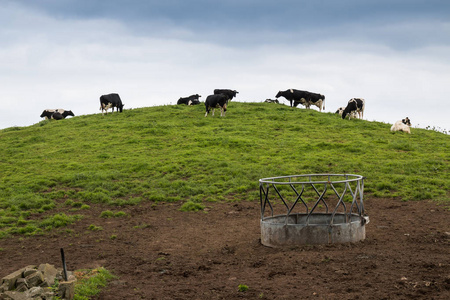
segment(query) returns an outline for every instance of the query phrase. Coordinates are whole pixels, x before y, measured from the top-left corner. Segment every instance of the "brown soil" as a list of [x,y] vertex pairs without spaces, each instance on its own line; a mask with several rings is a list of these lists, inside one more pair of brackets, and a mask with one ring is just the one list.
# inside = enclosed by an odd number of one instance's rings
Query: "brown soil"
[[[286,249],[274,249],[260,245],[259,202],[219,203],[208,204],[207,213],[178,211],[180,204],[159,204],[155,206],[150,203],[119,209],[127,213],[129,217],[109,218],[99,218],[100,213],[111,208],[97,206],[88,211],[80,211],[85,217],[75,224],[56,233],[50,235],[21,238],[16,237],[0,240],[0,278],[29,264],[51,263],[61,268],[60,247],[64,247],[68,270],[73,270],[103,266],[117,276],[95,299],[450,299],[450,219],[448,210],[431,202],[405,202],[389,199],[368,199],[366,203],[366,212],[371,221],[366,226],[366,240],[352,244],[294,247]],[[90,224],[103,227],[102,231],[92,231],[87,229]],[[247,285],[249,289],[245,292],[238,291],[238,285]]]

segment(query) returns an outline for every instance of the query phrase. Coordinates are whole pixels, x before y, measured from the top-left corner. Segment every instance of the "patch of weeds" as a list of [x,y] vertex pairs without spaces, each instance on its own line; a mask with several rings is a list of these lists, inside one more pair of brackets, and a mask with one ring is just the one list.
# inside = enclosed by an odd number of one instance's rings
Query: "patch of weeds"
[[107,218],[113,217],[114,215],[115,214],[111,211],[107,210],[108,211],[103,211],[100,215],[100,217]]
[[113,240],[117,239],[117,235],[112,235],[111,234],[110,239]]
[[149,228],[152,226],[148,224],[143,223],[145,224],[143,224],[137,225],[132,228],[137,229],[141,228],[142,229]]
[[88,226],[88,229],[92,231],[100,231],[104,229],[100,226],[96,226],[92,224]]
[[240,284],[238,287],[238,291],[241,292],[245,292],[250,288],[246,285]]
[[126,213],[122,211],[117,212],[115,213],[111,211],[107,210],[108,211],[103,211],[100,215],[100,217],[105,218],[115,217],[119,217],[126,216]]
[[75,286],[75,293],[74,300],[87,300],[100,293],[100,288],[105,287],[108,281],[115,278],[110,272],[103,268],[99,268],[92,270],[83,270],[74,272],[74,273],[78,280],[77,284]]
[[77,215],[71,216],[69,216],[63,213],[61,214],[57,214],[48,218],[43,220],[39,225],[40,228],[44,228],[47,230],[49,230],[53,228],[57,228],[66,226],[73,223],[77,220],[81,219],[81,216]]
[[181,206],[180,211],[182,211],[187,212],[192,211],[196,212],[204,209],[206,207],[200,203],[196,203],[191,201],[188,201]]

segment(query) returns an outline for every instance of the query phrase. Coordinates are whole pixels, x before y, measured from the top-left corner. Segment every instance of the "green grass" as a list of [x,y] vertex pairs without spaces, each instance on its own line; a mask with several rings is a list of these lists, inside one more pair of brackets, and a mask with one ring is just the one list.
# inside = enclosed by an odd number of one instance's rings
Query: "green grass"
[[75,293],[74,300],[87,300],[101,292],[100,288],[105,287],[108,281],[115,277],[107,270],[103,268],[100,268],[92,270],[78,271],[76,272],[85,274],[85,277],[80,280],[75,286]]
[[274,176],[317,173],[342,173],[365,175],[365,198],[378,197],[398,198],[406,201],[431,199],[448,206],[450,181],[449,162],[450,136],[435,131],[413,128],[411,136],[402,132],[390,133],[390,124],[360,120],[343,120],[334,114],[265,103],[247,103],[231,102],[226,117],[213,116],[204,117],[204,106],[163,106],[135,109],[103,116],[99,114],[80,116],[59,121],[47,120],[28,127],[17,127],[0,130],[0,238],[12,234],[31,234],[71,224],[62,220],[45,221],[57,215],[56,209],[63,207],[67,218],[73,218],[74,211],[82,215],[85,209],[94,204],[103,204],[111,207],[111,211],[129,205],[139,205],[142,201],[193,203],[198,204],[214,201],[259,200],[259,179]]

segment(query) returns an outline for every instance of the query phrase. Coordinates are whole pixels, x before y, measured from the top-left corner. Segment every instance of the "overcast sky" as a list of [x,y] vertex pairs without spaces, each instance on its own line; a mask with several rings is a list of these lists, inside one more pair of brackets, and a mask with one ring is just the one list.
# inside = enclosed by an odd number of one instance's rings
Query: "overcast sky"
[[201,0],[0,0],[0,128],[31,125],[39,122],[41,112],[48,108],[70,109],[77,115],[99,113],[99,98],[101,94],[119,93],[126,108],[176,104],[177,98],[199,93],[202,101],[217,88],[228,88],[240,91],[235,101],[260,102],[268,98],[274,99],[278,91],[292,88],[324,94],[326,98],[326,111],[333,112],[354,96],[366,99],[365,119],[392,123],[407,116],[418,127],[434,126],[450,130],[450,0],[325,0],[305,1],[229,0],[225,1]]

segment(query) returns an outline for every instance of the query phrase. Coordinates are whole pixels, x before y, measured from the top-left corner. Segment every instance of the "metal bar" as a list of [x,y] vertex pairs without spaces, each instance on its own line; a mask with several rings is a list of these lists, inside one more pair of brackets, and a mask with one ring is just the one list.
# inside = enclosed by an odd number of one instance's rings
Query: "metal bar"
[[60,248],[61,255],[63,267],[63,273],[65,282],[66,281],[68,281],[67,272],[66,262],[65,259],[64,252],[63,248]]

